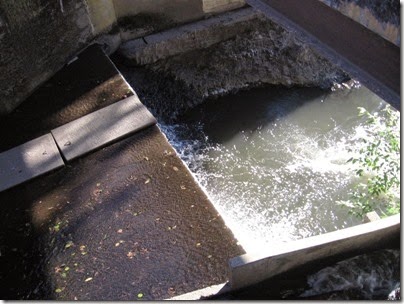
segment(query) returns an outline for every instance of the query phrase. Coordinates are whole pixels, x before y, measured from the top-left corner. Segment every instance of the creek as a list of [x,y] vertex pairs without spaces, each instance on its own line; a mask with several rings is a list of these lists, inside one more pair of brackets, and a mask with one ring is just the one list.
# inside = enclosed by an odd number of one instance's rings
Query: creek
[[[121,64],[119,68],[139,95],[142,101],[157,118],[160,128],[183,161],[188,167],[242,247],[248,252],[261,250],[282,242],[287,242],[362,224],[362,220],[350,215],[348,208],[337,203],[349,199],[349,192],[359,181],[351,165],[346,161],[352,156],[349,150],[361,147],[359,139],[365,134],[368,127],[365,117],[358,117],[358,107],[363,107],[371,113],[381,112],[390,105],[366,88],[355,82],[347,87],[341,85],[332,91],[313,87],[299,87],[265,86],[205,100],[202,104],[197,105],[200,101],[178,78],[174,81],[163,73],[156,73],[144,68],[129,68]],[[347,280],[357,277],[358,282],[364,278],[366,284],[373,282],[365,293],[353,291],[362,288],[354,280],[351,285],[340,284],[346,274],[335,267],[336,284],[326,289],[318,285],[313,277],[292,278],[292,282],[287,280],[285,290],[273,293],[265,287],[249,288],[243,293],[224,295],[222,299],[270,299],[312,297],[340,299],[385,299],[399,281],[399,258],[395,255],[380,253],[375,254],[377,262],[364,256],[353,261],[362,261],[367,265],[353,266]],[[378,261],[387,261],[381,267],[377,266]],[[332,294],[331,290],[339,290],[338,295]],[[343,286],[350,290],[345,293]],[[184,69],[194,65],[190,63]]]
[[353,88],[328,91],[312,88],[293,88],[275,87],[255,89],[208,101],[190,110],[174,124],[159,124],[170,142],[193,173],[241,244],[247,251],[260,249],[278,242],[285,242],[300,239],[360,224],[363,222],[348,213],[348,209],[336,202],[349,199],[349,191],[358,180],[347,161],[350,157],[350,150],[361,144],[358,138],[366,128],[365,117],[358,117],[358,107],[363,107],[372,113],[378,112],[389,105],[366,88],[357,84]]

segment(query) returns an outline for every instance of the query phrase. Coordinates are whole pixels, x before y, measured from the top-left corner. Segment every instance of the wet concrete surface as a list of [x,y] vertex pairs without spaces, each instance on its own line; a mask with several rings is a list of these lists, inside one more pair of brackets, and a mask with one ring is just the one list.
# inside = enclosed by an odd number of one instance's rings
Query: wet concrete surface
[[[244,252],[215,209],[157,126],[152,126],[114,144],[78,159],[51,173],[0,193],[0,298],[7,300],[27,299],[44,300],[109,300],[164,299],[223,282],[228,279],[227,268],[228,259]],[[13,113],[1,120],[1,150],[5,150],[47,132],[51,129],[123,98],[132,93],[131,89],[100,50],[93,49],[90,53],[82,53],[80,58],[58,74],[36,92]]]
[[134,94],[126,82],[109,59],[98,46],[94,45],[89,47],[78,55],[78,59],[66,66],[39,88],[13,112],[0,118],[0,152],[7,150],[49,132],[53,129]]
[[227,260],[243,252],[208,199],[191,177],[188,171],[157,127],[153,126],[131,137],[76,161],[55,173],[1,193],[2,210],[0,224],[2,272],[0,281],[2,288],[0,298],[5,299],[118,300],[135,300],[141,292],[144,299],[162,299],[223,282],[227,279]]

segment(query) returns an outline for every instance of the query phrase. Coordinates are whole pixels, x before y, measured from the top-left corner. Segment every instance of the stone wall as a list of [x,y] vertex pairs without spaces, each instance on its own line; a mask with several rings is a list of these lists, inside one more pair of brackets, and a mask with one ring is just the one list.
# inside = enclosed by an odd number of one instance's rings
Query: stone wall
[[337,10],[375,32],[387,40],[399,46],[401,41],[400,26],[400,1],[396,0],[319,0]]

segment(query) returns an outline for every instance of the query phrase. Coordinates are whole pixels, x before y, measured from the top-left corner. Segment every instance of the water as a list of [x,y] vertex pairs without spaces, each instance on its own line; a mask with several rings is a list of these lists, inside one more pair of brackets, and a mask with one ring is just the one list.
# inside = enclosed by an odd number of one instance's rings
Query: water
[[397,247],[396,249],[383,249],[370,252],[333,263],[328,264],[327,267],[321,269],[314,265],[310,273],[303,274],[299,272],[257,284],[241,290],[237,290],[226,294],[213,296],[209,300],[281,300],[307,300],[332,300],[336,301],[349,300],[381,300],[394,299],[398,300],[401,298],[400,287],[400,251]]
[[360,220],[348,214],[348,210],[335,202],[348,199],[348,193],[357,179],[346,162],[350,155],[348,151],[361,143],[356,139],[366,130],[365,119],[358,117],[358,107],[363,107],[372,113],[379,111],[388,105],[377,96],[364,87],[357,86],[351,89],[340,89],[328,92],[312,88],[281,88],[277,87],[257,89],[210,101],[189,111],[177,124],[160,126],[183,160],[189,167],[243,247],[248,251],[261,249],[271,244],[304,238],[360,224]]
[[350,299],[385,300],[393,290],[400,286],[400,250],[380,250],[341,261],[334,265],[324,268],[308,277],[308,284],[310,288],[304,291],[301,295],[302,298],[325,294],[328,294],[328,300],[346,300]]

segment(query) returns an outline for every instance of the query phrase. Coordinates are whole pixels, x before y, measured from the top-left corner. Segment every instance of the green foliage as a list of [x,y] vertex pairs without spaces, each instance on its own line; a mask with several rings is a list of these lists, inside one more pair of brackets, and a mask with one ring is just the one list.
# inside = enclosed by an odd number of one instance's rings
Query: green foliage
[[383,216],[389,216],[400,212],[400,129],[399,125],[400,119],[399,113],[387,106],[380,114],[371,114],[363,108],[359,108],[359,116],[366,118],[366,135],[359,139],[363,144],[358,151],[350,151],[355,155],[347,161],[354,165],[354,171],[360,180],[351,193],[351,201],[343,203],[350,208],[350,213],[358,217],[363,217],[363,215],[371,211],[376,210],[380,211]]

